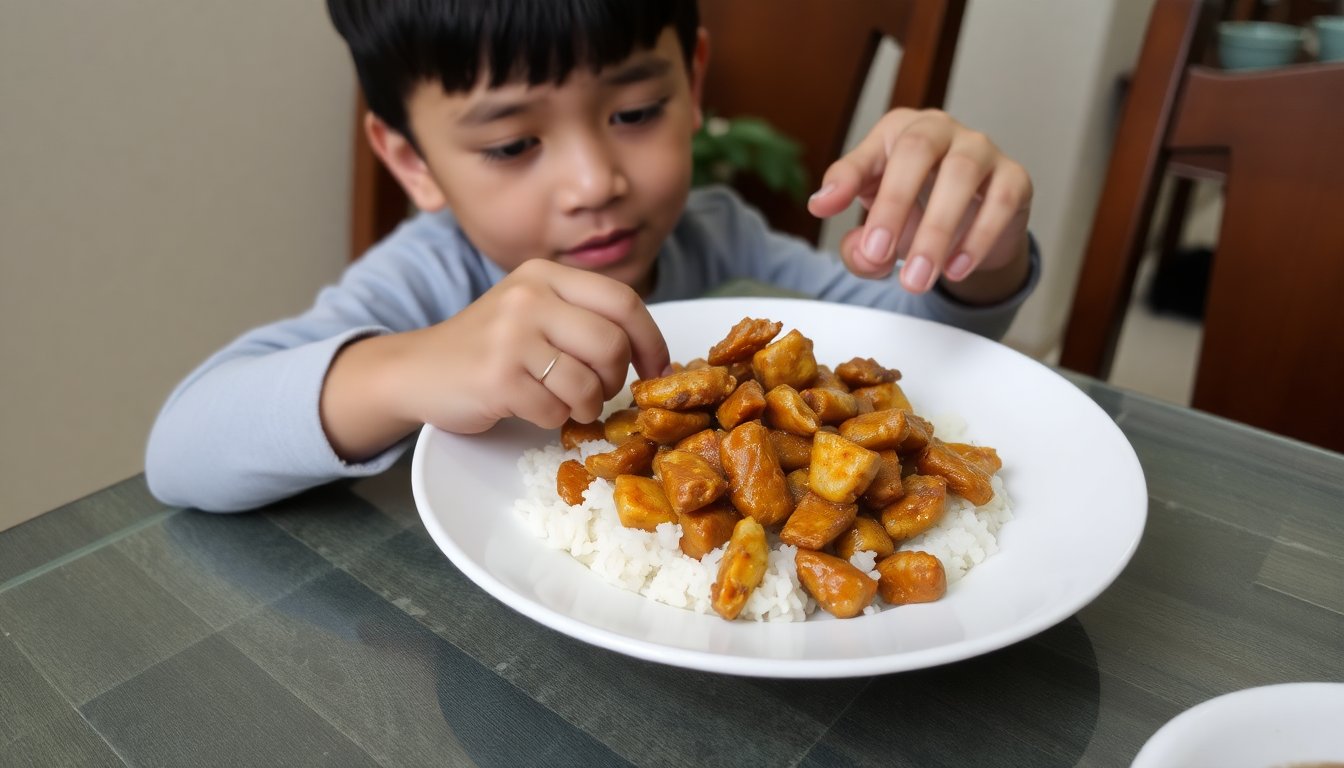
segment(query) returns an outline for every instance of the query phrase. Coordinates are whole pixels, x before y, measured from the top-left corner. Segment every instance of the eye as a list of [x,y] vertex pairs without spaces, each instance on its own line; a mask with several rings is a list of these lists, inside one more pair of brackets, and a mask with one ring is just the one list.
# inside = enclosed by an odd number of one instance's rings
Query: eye
[[611,121],[613,125],[624,126],[632,126],[645,124],[661,116],[667,103],[667,99],[663,99],[654,104],[642,108],[617,112],[612,115]]
[[486,160],[494,162],[517,159],[525,154],[539,143],[536,138],[524,138],[481,150],[481,154]]

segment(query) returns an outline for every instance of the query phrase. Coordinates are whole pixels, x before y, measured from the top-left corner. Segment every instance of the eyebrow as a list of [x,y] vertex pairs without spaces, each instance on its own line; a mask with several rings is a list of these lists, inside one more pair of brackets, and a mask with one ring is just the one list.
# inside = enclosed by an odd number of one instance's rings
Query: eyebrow
[[[523,114],[533,108],[535,101],[526,99],[516,100],[488,100],[477,103],[459,117],[458,122],[463,125],[478,126]],[[606,86],[623,86],[655,79],[665,76],[672,70],[673,64],[665,59],[649,58],[606,72],[599,77],[599,82]]]
[[665,59],[659,58],[647,58],[605,73],[599,77],[600,82],[605,85],[627,85],[654,79],[665,76],[673,67],[672,63]]

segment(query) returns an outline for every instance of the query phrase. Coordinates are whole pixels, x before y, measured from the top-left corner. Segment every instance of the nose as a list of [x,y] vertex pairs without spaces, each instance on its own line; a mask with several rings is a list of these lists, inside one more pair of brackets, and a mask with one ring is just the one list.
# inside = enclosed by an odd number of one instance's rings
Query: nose
[[629,183],[618,157],[613,148],[596,135],[576,138],[567,148],[565,161],[560,168],[559,201],[563,210],[570,213],[603,208],[628,193]]

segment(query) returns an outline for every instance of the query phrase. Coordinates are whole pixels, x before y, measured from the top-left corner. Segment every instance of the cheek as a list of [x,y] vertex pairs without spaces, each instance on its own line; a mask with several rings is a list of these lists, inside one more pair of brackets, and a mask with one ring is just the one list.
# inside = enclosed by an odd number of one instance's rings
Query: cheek
[[690,139],[674,135],[663,141],[628,166],[638,187],[644,190],[647,198],[665,205],[671,202],[678,203],[671,212],[679,215],[680,209],[690,185],[691,175]]
[[491,186],[486,184],[474,194],[463,194],[449,204],[463,230],[475,246],[506,270],[511,270],[535,255],[539,244],[543,242],[545,214],[538,208],[535,196],[513,191],[496,194],[490,192]]

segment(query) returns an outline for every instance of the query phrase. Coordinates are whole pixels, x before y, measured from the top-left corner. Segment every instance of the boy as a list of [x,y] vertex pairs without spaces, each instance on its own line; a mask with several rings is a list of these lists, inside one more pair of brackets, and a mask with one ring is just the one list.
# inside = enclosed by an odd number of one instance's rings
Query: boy
[[[832,166],[808,205],[816,216],[835,215],[858,196],[870,209],[866,223],[843,239],[841,262],[767,230],[760,218],[726,190],[689,191],[692,135],[701,123],[699,98],[710,50],[693,0],[513,0],[487,3],[328,0],[330,17],[350,47],[372,113],[364,125],[373,147],[422,212],[363,257],[303,315],[248,332],[204,363],[169,398],[150,436],[145,470],[153,493],[165,502],[219,511],[252,508],[338,477],[374,474],[391,465],[423,422],[459,433],[478,433],[511,416],[553,429],[569,418],[590,422],[623,385],[631,363],[641,377],[659,376],[669,363],[665,344],[644,303],[695,296],[730,278],[751,277],[831,300],[893,309],[1000,336],[1035,279],[1026,226],[1032,188],[1025,172],[984,138],[939,113],[899,110],[885,116],[860,146]],[[905,259],[899,281],[888,277],[899,255]]]

